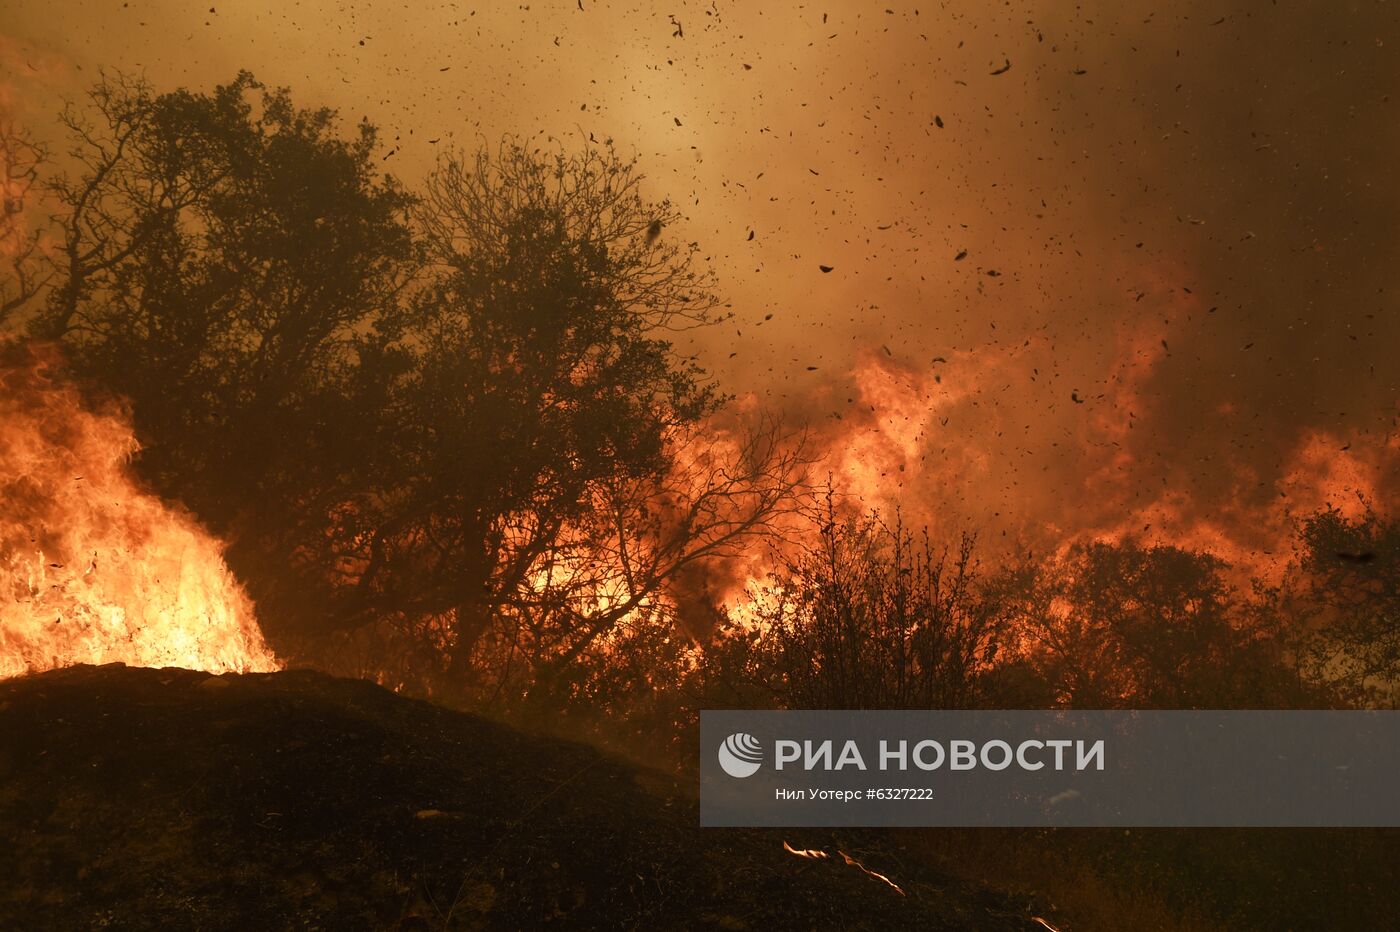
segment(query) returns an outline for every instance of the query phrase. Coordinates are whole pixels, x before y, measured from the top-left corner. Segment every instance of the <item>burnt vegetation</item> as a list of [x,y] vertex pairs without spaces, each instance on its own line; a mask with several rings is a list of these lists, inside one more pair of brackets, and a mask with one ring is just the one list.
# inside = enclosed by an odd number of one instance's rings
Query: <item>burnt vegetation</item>
[[[863,514],[817,482],[800,426],[740,414],[679,341],[727,314],[698,244],[682,242],[680,208],[651,198],[637,163],[607,147],[567,151],[509,139],[494,147],[445,155],[419,191],[382,174],[374,128],[363,123],[348,133],[330,110],[307,110],[245,73],[211,93],[157,92],[140,81],[111,75],[63,118],[69,137],[57,154],[9,127],[0,146],[7,176],[0,319],[16,338],[55,343],[87,393],[129,401],[143,446],[134,463],[144,481],[228,541],[227,562],[252,596],[269,642],[293,665],[315,666],[541,730],[589,734],[615,749],[665,766],[689,767],[699,708],[970,708],[975,707],[1202,708],[1390,706],[1400,665],[1400,529],[1384,515],[1333,511],[1299,517],[1296,556],[1281,582],[1245,584],[1212,554],[1127,541],[1074,544],[1057,553],[983,565],[973,535],[942,542],[890,515]],[[1274,850],[1241,837],[1234,849],[1083,837],[1084,861],[1133,895],[1174,902],[1169,912],[1250,926],[1360,909],[1385,873],[1352,861],[1333,898],[1283,889],[1256,902],[1232,901],[1225,889],[1282,868]],[[747,554],[772,555],[741,613],[721,604]],[[1036,850],[1059,843],[1018,835],[1007,843]],[[1204,891],[1185,907],[1174,900],[1189,883]],[[480,874],[492,897],[518,895]]]

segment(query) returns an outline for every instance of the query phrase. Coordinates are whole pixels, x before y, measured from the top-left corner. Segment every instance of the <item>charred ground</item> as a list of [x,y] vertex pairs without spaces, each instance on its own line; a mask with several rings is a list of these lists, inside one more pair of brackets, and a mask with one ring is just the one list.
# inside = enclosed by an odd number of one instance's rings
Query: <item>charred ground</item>
[[[1032,904],[934,875],[886,841],[818,832],[700,831],[694,795],[663,773],[635,767],[580,744],[526,735],[489,721],[396,695],[369,683],[306,672],[214,676],[178,669],[110,667],[77,667],[0,682],[0,823],[8,842],[0,851],[0,926],[16,928],[445,928],[608,927],[1034,929]],[[782,851],[784,836],[799,847],[841,846],[899,881],[905,896],[837,859],[805,862]]]

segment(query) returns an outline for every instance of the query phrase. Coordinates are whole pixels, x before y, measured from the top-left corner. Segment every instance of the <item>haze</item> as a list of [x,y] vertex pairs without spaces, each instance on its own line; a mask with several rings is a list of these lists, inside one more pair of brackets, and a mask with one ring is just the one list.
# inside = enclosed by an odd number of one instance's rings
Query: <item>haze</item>
[[1134,534],[1204,545],[1254,565],[1270,561],[1290,510],[1384,504],[1397,474],[1397,181],[1400,19],[1393,3],[951,3],[919,5],[541,2],[522,4],[392,3],[42,3],[18,0],[0,18],[4,109],[43,138],[58,139],[52,115],[107,68],[145,74],[157,88],[210,87],[246,67],[268,84],[289,86],[299,104],[334,106],[348,124],[367,118],[383,129],[385,169],[414,185],[447,146],[475,147],[511,134],[569,148],[609,139],[641,158],[653,196],[675,200],[689,221],[663,235],[698,240],[712,257],[734,319],[688,340],[727,390],[811,424],[834,477],[874,505],[899,504],[927,520],[1035,546],[1083,534]]

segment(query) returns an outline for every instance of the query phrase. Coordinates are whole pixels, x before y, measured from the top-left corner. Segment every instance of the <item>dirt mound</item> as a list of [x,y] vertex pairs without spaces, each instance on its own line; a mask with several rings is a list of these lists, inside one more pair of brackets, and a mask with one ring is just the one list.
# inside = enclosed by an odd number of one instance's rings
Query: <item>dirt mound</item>
[[[306,672],[214,676],[178,669],[139,669],[117,666],[73,668],[0,682],[0,910],[0,928],[480,928],[579,927],[771,929],[776,928],[1034,929],[1026,905],[914,869],[887,840],[823,833],[699,829],[694,794],[665,774],[633,766],[583,745],[529,736],[485,720],[395,695],[372,684]],[[784,839],[801,848],[829,848],[832,858],[806,861],[783,851]],[[837,845],[898,884],[904,893],[834,854]]]

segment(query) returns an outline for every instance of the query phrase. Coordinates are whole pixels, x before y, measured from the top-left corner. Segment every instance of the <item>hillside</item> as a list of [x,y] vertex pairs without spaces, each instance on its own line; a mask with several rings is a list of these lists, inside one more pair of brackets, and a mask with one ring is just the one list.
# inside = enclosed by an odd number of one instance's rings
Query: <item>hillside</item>
[[[396,695],[371,684],[306,672],[214,676],[180,669],[142,669],[83,666],[0,682],[0,903],[0,928],[419,929],[566,927],[774,929],[801,928],[1041,929],[1026,903],[964,886],[907,862],[888,843],[848,833],[699,830],[693,792],[664,774],[630,765],[583,745],[529,736],[488,721]],[[801,848],[842,848],[899,884],[904,893],[838,857],[806,860],[783,851],[784,839]]]

